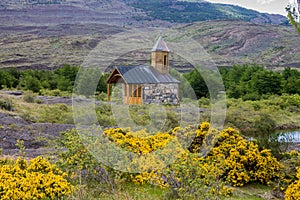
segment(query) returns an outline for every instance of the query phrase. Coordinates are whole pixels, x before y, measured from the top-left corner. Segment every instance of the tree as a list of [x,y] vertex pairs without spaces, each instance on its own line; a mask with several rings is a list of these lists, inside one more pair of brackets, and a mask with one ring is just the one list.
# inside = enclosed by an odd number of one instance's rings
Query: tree
[[13,78],[8,72],[4,70],[0,70],[0,89],[3,89],[5,87],[11,88],[13,84]]
[[97,87],[97,91],[100,93],[102,92],[107,93],[107,86],[106,81],[110,74],[108,73],[104,74],[103,74],[100,79]]
[[90,96],[95,94],[97,87],[98,84],[102,74],[100,70],[96,68],[81,68],[78,73],[74,86],[74,90],[73,91],[78,95]]
[[290,23],[291,24],[293,25],[299,34],[300,34],[300,23],[299,8],[300,10],[299,6],[300,6],[296,1],[294,4],[291,4],[291,3],[287,5],[286,10],[288,14],[287,17]]
[[34,92],[39,92],[39,91],[41,88],[41,84],[37,78],[30,75],[26,75],[20,82],[20,86],[26,90],[30,90]]
[[253,89],[253,91],[255,91],[259,94],[280,94],[281,90],[281,78],[280,73],[271,71],[264,70],[266,71],[262,71],[256,72],[251,81]]
[[200,74],[196,69],[195,69],[190,72],[184,75],[186,79],[187,79],[190,84],[191,87],[193,88],[197,98],[200,99],[198,98],[204,97],[208,97],[209,95],[208,89],[206,84],[203,78]]
[[299,94],[300,92],[300,73],[299,71],[295,69],[290,69],[292,68],[288,67],[287,68],[286,67],[282,73],[282,93],[295,94]]

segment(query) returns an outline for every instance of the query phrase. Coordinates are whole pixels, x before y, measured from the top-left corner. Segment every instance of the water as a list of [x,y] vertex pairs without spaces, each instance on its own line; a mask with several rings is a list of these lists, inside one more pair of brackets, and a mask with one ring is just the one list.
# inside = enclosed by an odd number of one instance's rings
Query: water
[[284,134],[284,136],[279,137],[279,139],[286,138],[284,139],[288,139],[288,141],[295,143],[300,143],[300,130],[295,131],[283,132]]

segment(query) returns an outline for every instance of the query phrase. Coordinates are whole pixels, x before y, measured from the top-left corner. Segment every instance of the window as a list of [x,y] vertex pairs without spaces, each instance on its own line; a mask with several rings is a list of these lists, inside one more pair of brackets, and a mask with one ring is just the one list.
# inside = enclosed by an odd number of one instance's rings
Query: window
[[168,65],[167,64],[167,55],[164,55],[164,66]]
[[142,95],[142,87],[138,85],[135,85],[135,89],[133,95],[133,97],[141,97]]

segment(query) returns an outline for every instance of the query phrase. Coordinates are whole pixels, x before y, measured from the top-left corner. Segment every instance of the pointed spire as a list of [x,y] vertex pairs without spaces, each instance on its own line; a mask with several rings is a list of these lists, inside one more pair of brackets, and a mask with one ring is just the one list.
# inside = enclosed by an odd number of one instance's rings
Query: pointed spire
[[165,52],[170,52],[170,51],[166,44],[162,38],[162,37],[161,35],[152,49],[152,52],[162,51]]

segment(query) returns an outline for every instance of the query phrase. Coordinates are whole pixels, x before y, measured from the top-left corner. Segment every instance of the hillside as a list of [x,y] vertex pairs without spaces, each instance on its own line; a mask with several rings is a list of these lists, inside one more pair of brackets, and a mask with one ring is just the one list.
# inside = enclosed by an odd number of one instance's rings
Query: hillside
[[188,35],[200,43],[213,59],[218,66],[231,66],[232,64],[255,63],[263,64],[268,67],[278,67],[283,66],[300,67],[300,44],[299,35],[295,32],[293,28],[285,26],[261,25],[238,21],[212,21],[208,22],[202,22],[184,26],[178,29],[183,31]]
[[146,12],[148,16],[150,16],[156,19],[164,20],[177,23],[188,23],[200,21],[212,20],[229,19],[233,19],[253,22],[257,23],[261,23],[282,24],[286,23],[286,19],[282,16],[278,15],[274,15],[263,13],[237,6],[225,4],[221,4],[211,3],[204,1],[168,0],[124,0],[130,3],[127,4]]
[[[210,55],[218,66],[230,66],[234,64],[251,63],[255,62],[271,67],[286,66],[299,67],[299,38],[291,27],[283,25],[273,25],[277,24],[285,24],[287,20],[283,16],[266,14],[236,6],[221,4],[214,4],[203,1],[155,0],[93,0],[89,1],[77,0],[2,0],[0,4],[0,67],[39,68],[59,67],[66,63],[73,65],[81,65],[84,57],[102,41],[114,34],[124,32],[132,28],[136,28],[149,31],[160,29],[174,28],[199,42]],[[138,64],[147,62],[149,58],[149,52],[140,52],[136,54],[125,55],[113,64]],[[172,65],[181,70],[186,71],[191,66],[180,61],[176,61]]]
[[67,23],[86,22],[111,23],[122,25],[146,25],[157,26],[158,21],[162,21],[166,23],[187,23],[210,20],[229,20],[234,19],[259,23],[282,24],[288,24],[284,16],[263,13],[233,5],[211,3],[204,1],[160,0],[90,0],[88,1],[82,0],[4,0],[0,2],[1,22],[6,23],[5,19],[9,19],[10,22],[19,23],[23,22],[30,23]]
[[[253,63],[263,64],[269,67],[279,67],[283,66],[300,67],[300,42],[299,37],[292,27],[285,26],[263,25],[239,21],[206,21],[176,27],[175,29],[192,38],[200,43],[218,66],[230,66],[234,64]],[[125,32],[128,29],[114,25],[109,25],[90,23],[85,24],[73,24],[34,26],[35,25],[22,25],[14,26],[0,25],[0,67],[40,68],[59,67],[66,63],[73,65],[81,65],[86,55],[102,41],[108,38],[113,34]],[[138,54],[131,54],[125,55],[113,64],[142,64],[149,61],[149,51]],[[185,63],[175,61],[174,66],[179,69],[185,71],[189,66]],[[150,27],[147,31],[153,31]],[[116,53],[119,49],[115,49]]]

